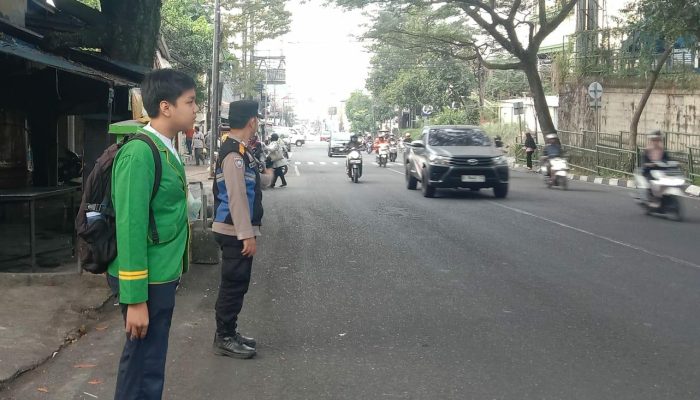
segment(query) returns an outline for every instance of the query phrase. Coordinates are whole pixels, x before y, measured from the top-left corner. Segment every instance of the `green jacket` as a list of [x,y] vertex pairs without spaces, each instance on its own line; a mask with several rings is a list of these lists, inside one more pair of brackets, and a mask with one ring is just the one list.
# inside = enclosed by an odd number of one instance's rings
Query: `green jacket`
[[148,285],[175,281],[187,270],[189,258],[189,227],[187,215],[187,182],[184,168],[180,161],[175,158],[162,141],[148,131],[140,130],[155,141],[161,155],[162,175],[159,189],[151,205],[153,209],[159,240],[159,244],[154,244],[150,237],[149,220],[149,204],[155,178],[155,172],[152,152],[148,144],[141,141],[130,141],[122,147],[115,158],[112,171],[112,200],[116,216],[117,256],[108,269],[108,274],[119,278],[120,292],[119,302],[126,304],[140,303],[148,300]]

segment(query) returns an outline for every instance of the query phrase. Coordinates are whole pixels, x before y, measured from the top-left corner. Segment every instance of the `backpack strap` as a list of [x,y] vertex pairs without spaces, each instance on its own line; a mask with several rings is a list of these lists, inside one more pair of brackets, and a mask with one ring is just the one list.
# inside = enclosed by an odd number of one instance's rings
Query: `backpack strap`
[[157,229],[152,206],[150,203],[152,203],[158,191],[162,176],[162,165],[160,153],[154,141],[147,134],[139,133],[131,138],[131,140],[139,140],[148,144],[151,149],[153,155],[155,170],[155,174],[151,197],[151,201],[149,204],[149,223],[152,239],[156,245],[159,243],[159,235]]

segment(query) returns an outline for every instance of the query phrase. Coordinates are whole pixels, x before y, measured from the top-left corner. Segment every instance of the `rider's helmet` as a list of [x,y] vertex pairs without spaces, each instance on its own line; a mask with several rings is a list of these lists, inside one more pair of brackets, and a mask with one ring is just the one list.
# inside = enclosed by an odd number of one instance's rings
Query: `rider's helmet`
[[663,138],[662,133],[660,130],[653,130],[655,131],[651,131],[648,136],[649,140],[653,141],[658,140],[660,141]]
[[358,140],[358,136],[356,135],[351,135],[350,137],[350,141],[353,142],[357,142]]
[[411,134],[409,133],[407,133],[404,135],[406,139],[411,139]]
[[548,143],[552,143],[558,139],[558,138],[557,134],[553,133],[547,134],[545,138]]

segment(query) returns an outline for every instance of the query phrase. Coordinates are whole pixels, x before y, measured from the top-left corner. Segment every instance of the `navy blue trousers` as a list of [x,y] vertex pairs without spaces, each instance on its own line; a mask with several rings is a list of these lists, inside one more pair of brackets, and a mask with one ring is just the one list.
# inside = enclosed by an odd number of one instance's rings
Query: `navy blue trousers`
[[[114,400],[158,400],[162,398],[169,333],[175,301],[175,294],[178,281],[169,283],[148,285],[148,298],[149,324],[146,337],[142,339],[131,340],[127,337],[120,360]],[[118,295],[119,289],[118,279],[108,274],[108,283],[113,293]],[[126,319],[127,304],[121,304],[121,309],[124,319]]]

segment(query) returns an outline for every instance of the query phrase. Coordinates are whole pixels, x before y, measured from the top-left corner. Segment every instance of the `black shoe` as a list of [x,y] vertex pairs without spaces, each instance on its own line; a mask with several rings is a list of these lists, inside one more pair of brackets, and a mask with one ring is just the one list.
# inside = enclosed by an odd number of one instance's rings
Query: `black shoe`
[[251,348],[255,349],[257,344],[255,339],[241,335],[238,331],[235,336],[236,336],[238,341],[243,344]]
[[288,184],[283,184],[279,187],[286,187],[287,185]]
[[256,354],[256,350],[244,344],[239,340],[237,340],[237,336],[220,337],[219,335],[216,335],[213,345],[213,350],[215,354],[225,356],[242,359],[248,359],[253,358]]

